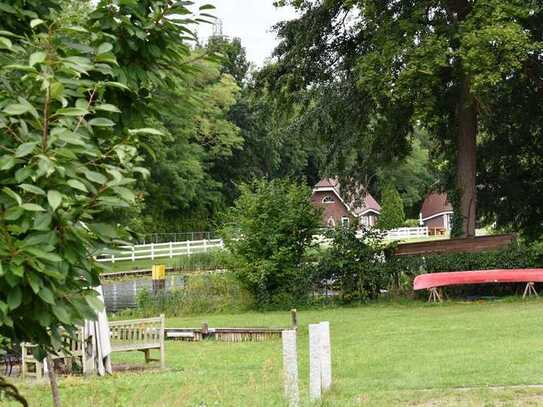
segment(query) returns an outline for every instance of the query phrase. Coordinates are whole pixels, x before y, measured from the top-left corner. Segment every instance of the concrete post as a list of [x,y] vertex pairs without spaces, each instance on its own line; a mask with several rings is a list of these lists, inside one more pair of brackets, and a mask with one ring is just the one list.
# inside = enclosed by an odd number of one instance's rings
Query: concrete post
[[285,396],[289,407],[298,407],[299,405],[298,367],[297,352],[297,330],[284,330],[282,333],[283,355],[284,388],[285,392]]

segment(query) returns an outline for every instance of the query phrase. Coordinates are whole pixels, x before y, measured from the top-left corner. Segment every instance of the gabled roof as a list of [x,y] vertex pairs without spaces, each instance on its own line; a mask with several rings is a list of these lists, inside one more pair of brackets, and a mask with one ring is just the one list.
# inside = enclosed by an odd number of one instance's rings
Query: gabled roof
[[[363,198],[357,197],[350,199],[346,196],[342,196],[340,185],[338,179],[326,178],[319,181],[315,186],[313,192],[324,191],[330,191],[334,192],[352,214],[356,216],[361,216],[369,212],[374,212],[379,214],[381,210],[379,203],[375,200],[371,194],[366,192]],[[361,195],[363,192],[359,188]]]
[[423,220],[426,220],[439,215],[446,213],[453,213],[453,207],[449,201],[446,193],[439,193],[433,192],[428,194],[422,206],[421,211],[421,216]]

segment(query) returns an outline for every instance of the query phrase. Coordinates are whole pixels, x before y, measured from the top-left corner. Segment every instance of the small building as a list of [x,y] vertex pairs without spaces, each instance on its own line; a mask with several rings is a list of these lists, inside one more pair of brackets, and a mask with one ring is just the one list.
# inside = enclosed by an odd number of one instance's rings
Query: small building
[[349,199],[341,193],[340,184],[337,179],[324,179],[315,185],[312,196],[312,203],[318,207],[323,208],[323,225],[332,228],[341,225],[346,226],[358,219],[360,225],[369,226],[374,226],[377,222],[381,209],[380,205],[369,193],[365,193],[361,196]]
[[446,193],[439,193],[433,192],[428,194],[423,203],[419,217],[421,225],[426,226],[430,229],[430,234],[441,234],[450,231],[453,212],[453,207],[449,201]]

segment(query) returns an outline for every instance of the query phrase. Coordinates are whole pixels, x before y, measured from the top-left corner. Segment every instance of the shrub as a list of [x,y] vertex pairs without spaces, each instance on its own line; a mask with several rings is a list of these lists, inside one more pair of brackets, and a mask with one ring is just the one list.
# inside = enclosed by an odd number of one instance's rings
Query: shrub
[[297,302],[305,302],[308,295],[310,278],[306,272],[307,268],[303,267],[304,255],[307,249],[312,247],[313,233],[320,223],[319,211],[310,203],[311,190],[304,186],[284,180],[265,181],[261,180],[248,185],[241,185],[241,194],[234,206],[226,213],[224,226],[220,229],[220,233],[232,255],[230,266],[243,284],[255,297],[259,307],[267,307],[271,305],[287,306]]
[[420,220],[418,219],[406,219],[403,224],[403,227],[419,227],[420,225]]
[[364,231],[364,239],[357,238],[357,230],[352,227],[344,227],[328,232],[328,237],[332,238],[331,246],[324,254],[317,266],[314,280],[317,284],[328,281],[332,283],[334,287],[340,291],[341,299],[346,302],[357,300],[361,301],[376,298],[380,289],[387,286],[390,276],[389,270],[386,266],[384,252],[388,248],[383,242],[383,236],[380,231],[368,229]]
[[401,227],[404,224],[405,218],[404,208],[402,198],[396,189],[392,184],[388,184],[383,191],[382,202],[382,208],[378,223],[378,227],[383,230],[389,230]]
[[146,317],[153,316],[163,313],[169,316],[176,316],[209,313],[240,312],[254,308],[254,298],[242,287],[236,277],[231,273],[218,273],[210,274],[186,276],[183,287],[157,295],[147,290],[140,290],[137,297],[137,309],[128,311],[129,314]]

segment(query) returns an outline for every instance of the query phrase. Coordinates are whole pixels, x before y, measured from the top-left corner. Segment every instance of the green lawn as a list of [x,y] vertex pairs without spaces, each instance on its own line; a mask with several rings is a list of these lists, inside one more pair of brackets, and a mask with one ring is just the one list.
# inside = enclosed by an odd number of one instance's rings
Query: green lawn
[[[323,405],[344,406],[366,405],[370,406],[529,405],[543,405],[543,387],[529,386],[543,384],[543,300],[524,301],[512,302],[470,303],[453,303],[442,305],[429,305],[418,303],[403,305],[387,304],[325,310],[301,311],[299,315],[301,329],[298,346],[303,405],[308,405],[308,349],[307,324],[327,319],[331,322],[332,337],[334,389],[324,400]],[[167,342],[167,372],[148,370],[144,373],[117,373],[113,377],[93,379],[67,378],[61,380],[61,392],[65,406],[283,406],[281,378],[281,340],[262,343]],[[289,323],[289,314],[275,312],[168,319],[167,325],[172,327],[197,326],[207,320],[210,326],[283,326]],[[22,384],[22,391],[34,406],[50,405],[48,386]],[[143,357],[138,354],[116,355],[114,362],[140,363]]]

